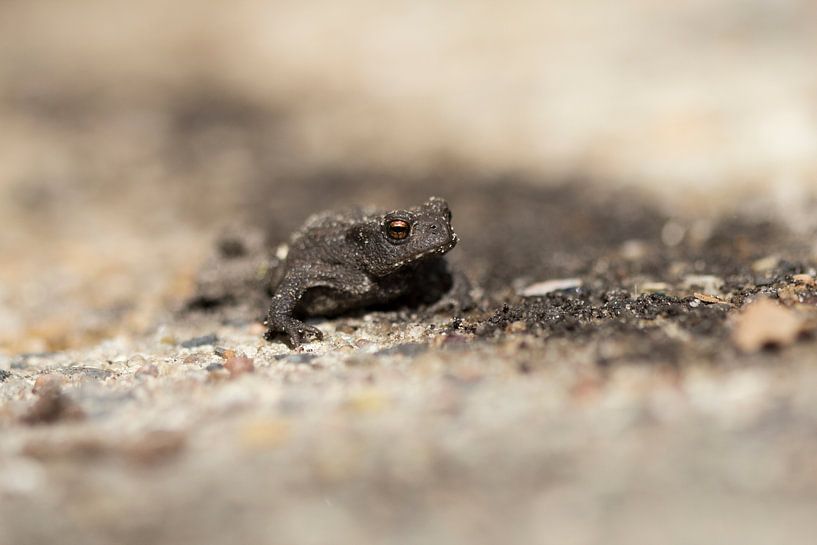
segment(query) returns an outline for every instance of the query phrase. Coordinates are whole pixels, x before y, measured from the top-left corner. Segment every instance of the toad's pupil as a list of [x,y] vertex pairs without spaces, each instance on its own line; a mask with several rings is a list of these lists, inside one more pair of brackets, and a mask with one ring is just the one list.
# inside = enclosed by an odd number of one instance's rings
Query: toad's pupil
[[408,237],[410,232],[410,226],[408,222],[401,220],[393,220],[389,222],[387,232],[389,237],[393,239],[398,240],[404,239]]

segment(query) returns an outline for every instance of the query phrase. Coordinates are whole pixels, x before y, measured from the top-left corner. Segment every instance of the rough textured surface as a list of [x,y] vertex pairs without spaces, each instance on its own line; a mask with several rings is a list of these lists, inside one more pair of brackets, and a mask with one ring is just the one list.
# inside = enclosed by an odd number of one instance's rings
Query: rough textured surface
[[[212,3],[148,0],[127,8],[109,0],[45,3],[11,0],[0,7],[0,367],[0,545],[72,544],[395,543],[407,545],[517,543],[633,545],[661,543],[811,544],[817,531],[817,370],[814,194],[817,152],[814,3],[808,1],[518,2],[515,9],[481,0],[465,6],[404,1]],[[473,311],[430,313],[411,305],[307,321],[326,335],[295,350],[262,340],[266,295],[245,288],[245,273],[264,264],[250,256],[277,248],[313,212],[362,203],[388,209],[423,201],[431,194],[447,198],[461,242],[447,257],[472,280],[478,305]],[[186,308],[201,274],[210,279],[210,295],[235,294],[225,304]],[[234,259],[236,232],[254,251]]]

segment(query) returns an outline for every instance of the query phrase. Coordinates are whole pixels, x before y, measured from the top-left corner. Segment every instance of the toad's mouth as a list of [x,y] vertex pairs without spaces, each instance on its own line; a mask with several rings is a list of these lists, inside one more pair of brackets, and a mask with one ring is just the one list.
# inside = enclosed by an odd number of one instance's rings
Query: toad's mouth
[[388,268],[388,272],[392,272],[408,264],[424,259],[433,255],[443,255],[455,247],[458,242],[458,236],[453,232],[450,241],[437,247],[433,247],[427,250],[411,256],[405,259],[392,264]]

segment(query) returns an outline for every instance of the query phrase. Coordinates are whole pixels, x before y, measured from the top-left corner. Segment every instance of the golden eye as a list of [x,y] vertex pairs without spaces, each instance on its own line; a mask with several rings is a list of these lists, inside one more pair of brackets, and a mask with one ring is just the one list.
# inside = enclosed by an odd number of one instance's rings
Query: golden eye
[[390,239],[397,240],[401,240],[405,239],[410,235],[411,227],[407,221],[398,219],[393,219],[388,222],[386,230],[387,235]]

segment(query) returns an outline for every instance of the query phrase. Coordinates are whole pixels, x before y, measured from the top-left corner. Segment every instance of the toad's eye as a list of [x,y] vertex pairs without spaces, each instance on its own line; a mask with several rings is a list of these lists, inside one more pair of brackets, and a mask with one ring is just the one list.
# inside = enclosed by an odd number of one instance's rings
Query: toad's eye
[[399,219],[391,219],[386,226],[386,232],[388,237],[393,240],[404,240],[410,235],[411,227],[407,221]]

